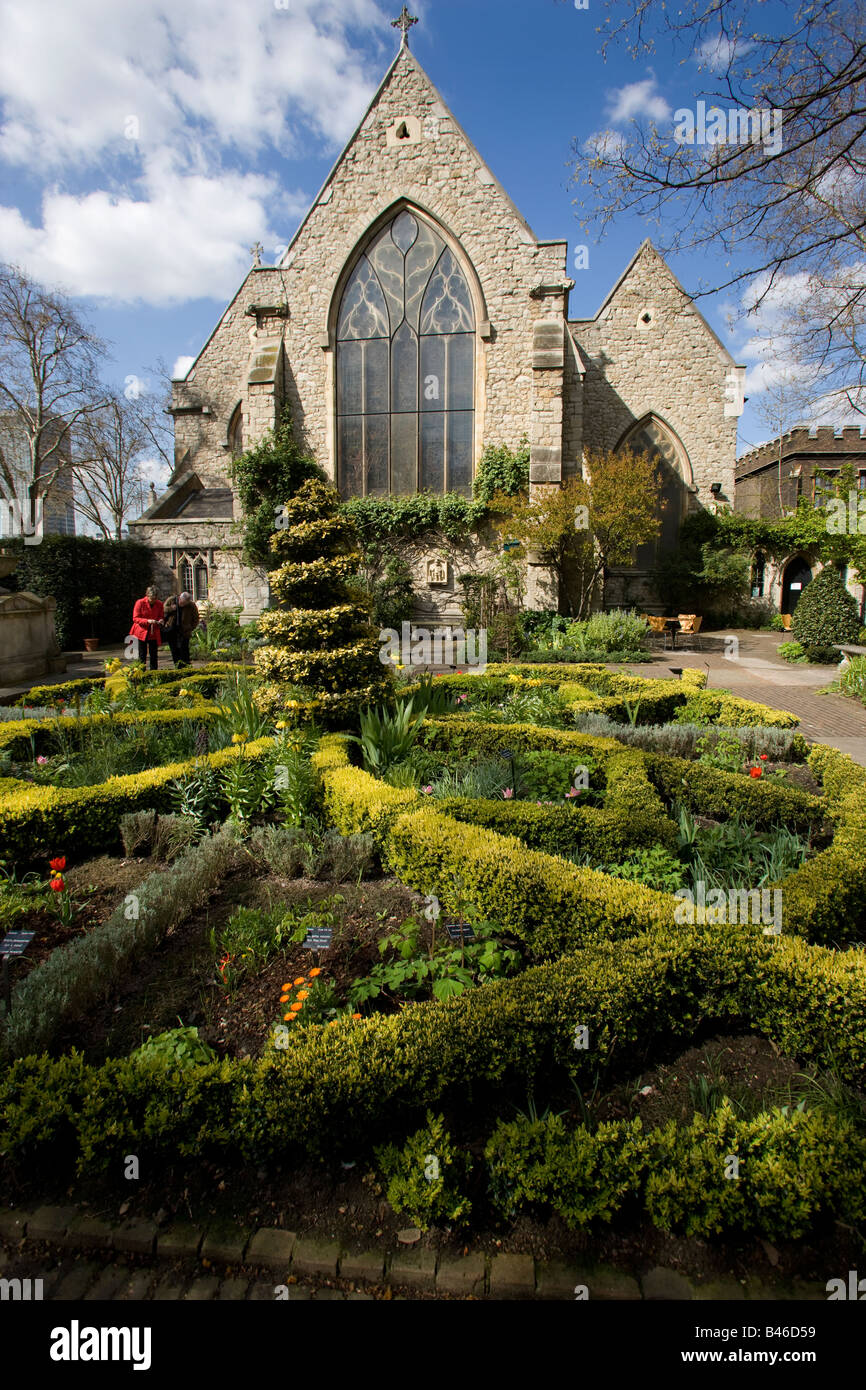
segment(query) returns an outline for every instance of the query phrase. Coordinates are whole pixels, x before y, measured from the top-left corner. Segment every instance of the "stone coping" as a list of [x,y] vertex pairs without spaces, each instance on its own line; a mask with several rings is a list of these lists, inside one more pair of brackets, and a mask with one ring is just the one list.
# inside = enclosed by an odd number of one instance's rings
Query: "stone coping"
[[732,1276],[701,1280],[664,1265],[631,1273],[587,1259],[541,1261],[526,1253],[443,1255],[418,1243],[356,1251],[347,1250],[339,1240],[302,1235],[279,1228],[245,1229],[221,1222],[204,1225],[183,1222],[161,1227],[146,1219],[134,1218],[118,1226],[70,1207],[44,1205],[35,1210],[0,1209],[0,1239],[20,1252],[39,1246],[59,1247],[64,1251],[130,1254],[162,1260],[195,1262],[213,1283],[242,1271],[263,1272],[278,1287],[316,1279],[414,1291],[421,1295],[463,1298],[648,1301],[827,1301],[826,1286],[817,1282],[783,1281],[755,1274],[741,1280]]

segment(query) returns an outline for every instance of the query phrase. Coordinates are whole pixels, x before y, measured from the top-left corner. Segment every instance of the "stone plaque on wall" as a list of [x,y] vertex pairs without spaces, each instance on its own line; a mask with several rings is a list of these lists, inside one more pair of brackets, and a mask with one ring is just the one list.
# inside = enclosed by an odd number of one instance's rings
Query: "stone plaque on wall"
[[426,561],[427,577],[427,584],[430,586],[445,586],[448,582],[448,565],[446,561],[441,559],[430,559]]

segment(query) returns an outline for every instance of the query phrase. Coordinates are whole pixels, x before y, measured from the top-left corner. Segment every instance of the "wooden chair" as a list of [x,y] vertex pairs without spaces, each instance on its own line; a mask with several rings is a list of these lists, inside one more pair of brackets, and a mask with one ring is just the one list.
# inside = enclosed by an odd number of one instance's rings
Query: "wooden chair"
[[678,618],[680,630],[680,647],[684,650],[687,644],[685,639],[691,639],[697,649],[702,650],[700,631],[702,624],[702,616],[694,614],[679,614]]
[[655,639],[660,637],[663,648],[665,644],[666,628],[666,619],[662,616],[647,614],[643,615],[649,625],[650,633],[650,640],[651,644],[655,644]]

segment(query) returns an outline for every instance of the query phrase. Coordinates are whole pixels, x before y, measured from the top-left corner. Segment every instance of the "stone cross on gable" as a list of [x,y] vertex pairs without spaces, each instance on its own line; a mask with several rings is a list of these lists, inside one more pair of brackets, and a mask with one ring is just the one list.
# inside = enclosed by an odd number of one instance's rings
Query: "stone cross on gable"
[[249,248],[250,253],[253,258],[253,267],[261,267],[261,255],[264,249],[261,243],[257,241],[254,245]]
[[410,28],[414,25],[418,23],[418,19],[410,14],[407,8],[404,4],[401,14],[396,20],[392,21],[392,27],[399,28],[402,32],[401,47],[408,47],[408,33]]

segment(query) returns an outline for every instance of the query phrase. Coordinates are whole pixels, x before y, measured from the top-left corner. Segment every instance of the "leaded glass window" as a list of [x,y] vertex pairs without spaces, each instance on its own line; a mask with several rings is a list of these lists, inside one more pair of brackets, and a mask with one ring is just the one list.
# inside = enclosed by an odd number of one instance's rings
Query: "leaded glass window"
[[474,425],[475,316],[466,276],[445,241],[425,222],[404,210],[377,236],[353,270],[342,296],[337,325],[337,395],[339,482],[342,496],[400,494],[423,490],[471,494]]

